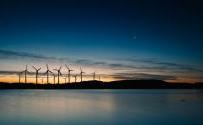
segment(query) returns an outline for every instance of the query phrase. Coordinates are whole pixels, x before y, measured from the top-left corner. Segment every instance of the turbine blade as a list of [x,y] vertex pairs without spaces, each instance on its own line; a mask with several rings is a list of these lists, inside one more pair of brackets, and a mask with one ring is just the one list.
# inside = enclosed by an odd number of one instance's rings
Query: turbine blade
[[49,70],[48,64],[46,64],[47,70]]
[[69,70],[71,69],[65,64],[66,68]]
[[37,70],[36,67],[32,66],[35,70]]

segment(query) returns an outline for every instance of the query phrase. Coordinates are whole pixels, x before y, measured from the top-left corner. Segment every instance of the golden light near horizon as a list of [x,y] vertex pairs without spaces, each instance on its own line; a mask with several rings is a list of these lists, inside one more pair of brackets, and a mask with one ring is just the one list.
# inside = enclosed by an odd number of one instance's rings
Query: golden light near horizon
[[[61,73],[63,74],[60,78],[60,83],[65,83],[65,78],[68,74],[68,71],[64,64],[67,64],[72,69],[71,76],[70,82],[75,82],[74,76],[72,76],[77,74],[77,82],[80,82],[80,66],[85,73],[83,75],[83,81],[93,80],[93,74],[95,71],[97,75],[96,80],[99,80],[98,76],[100,76],[100,79],[105,82],[120,80],[143,79],[158,79],[163,80],[169,82],[188,82],[193,83],[197,82],[202,81],[201,73],[194,71],[184,71],[179,72],[179,71],[175,69],[169,70],[165,70],[156,65],[146,62],[139,61],[135,63],[130,61],[122,60],[101,60],[91,59],[95,61],[89,62],[84,59],[82,63],[80,62],[75,62],[70,60],[64,59],[66,60],[62,60],[58,59],[32,59],[34,60],[29,59],[15,60],[15,64],[13,59],[2,61],[0,64],[1,69],[0,82],[8,82],[10,83],[15,82],[19,83],[19,78],[18,73],[24,71],[27,63],[28,65],[28,72],[29,70],[28,77],[29,77],[27,82],[35,83],[36,79],[35,78],[35,74],[36,70],[31,66],[34,66],[41,69],[39,73],[38,83],[42,84],[43,83],[47,83],[47,79],[45,73],[47,69],[45,64],[48,64],[50,70],[57,76],[57,72],[53,69],[58,69],[62,65]],[[49,83],[54,83],[53,77],[51,73],[50,73],[49,78]],[[21,76],[21,82],[24,83],[24,73]],[[55,77],[55,83],[59,82],[58,81],[57,77]],[[166,76],[173,76],[174,79],[169,78]],[[66,78],[66,82],[68,82],[68,78]],[[8,72],[14,72],[9,74]]]
[[[17,75],[3,75],[5,76],[0,76],[0,82],[11,83],[19,83],[19,76]],[[100,80],[104,82],[107,82],[119,80],[123,80],[124,79],[114,78],[114,77],[110,75],[98,74],[95,79],[96,80]],[[198,82],[198,81],[194,79],[189,77],[187,78],[178,77],[177,79],[171,80],[166,80],[166,82],[171,82],[171,83],[175,82],[179,82],[193,83]],[[41,84],[47,84],[47,79],[46,75],[42,75],[38,77],[38,83]],[[27,76],[27,83],[36,83],[36,79],[34,74]],[[89,81],[93,80],[93,75],[91,74],[84,74],[83,77],[83,81]],[[65,82],[65,80],[67,84],[68,83],[68,79],[67,75],[62,75],[64,76],[60,76],[60,80],[59,78],[60,84],[64,84]],[[54,84],[54,76],[50,74],[49,79],[49,83]],[[20,79],[20,83],[25,83],[25,75],[22,74]],[[76,74],[72,74],[70,78],[70,82],[73,83],[75,82],[75,78],[74,75]],[[81,79],[79,74],[77,74],[77,77],[76,82],[81,82]],[[56,75],[55,80],[55,84],[58,84],[58,78]],[[66,77],[66,80],[65,79]]]
[[[0,82],[17,83],[19,83],[19,76],[15,75],[9,75],[11,76],[7,75],[9,76],[1,76],[0,78]],[[100,80],[104,82],[115,81],[116,79],[104,75],[100,75]],[[38,83],[41,84],[47,84],[47,78],[46,76],[42,76],[38,78]],[[36,83],[36,79],[34,75],[30,75],[32,76],[27,76],[27,83]],[[83,81],[89,81],[93,80],[93,76],[87,75],[89,76],[85,75],[83,77]],[[53,76],[49,76],[49,83],[54,84],[54,78]],[[65,83],[65,77],[61,76],[60,77],[60,84],[61,84]],[[25,83],[25,78],[23,74],[20,79],[20,83]],[[75,81],[75,79],[72,75],[70,81],[72,83],[74,83]],[[76,82],[79,82],[81,81],[80,77],[78,74]],[[55,77],[55,84],[59,83],[58,82],[58,77]],[[95,80],[98,80],[99,82],[99,75],[98,77],[97,75]],[[66,77],[66,82],[67,84],[68,82],[68,77]]]
[[[84,73],[83,76],[83,81],[89,81],[93,80],[93,73],[96,72],[95,79],[99,81],[100,80],[106,82],[112,81],[116,80],[114,78],[109,75],[112,74],[112,70],[110,69],[97,68],[88,66],[83,66],[82,69]],[[24,67],[20,69],[22,70],[16,71],[15,74],[8,75],[10,74],[4,75],[3,74],[0,78],[0,82],[17,83],[19,83],[19,74],[21,71],[20,79],[20,83],[25,83],[25,74],[23,68],[26,68]],[[80,69],[78,66],[70,65],[71,69],[73,69],[73,70],[70,75],[70,82],[73,83],[75,82],[75,77],[73,76],[77,75],[76,80],[76,82],[81,82]],[[49,78],[48,76],[49,82],[49,83],[53,84],[55,79],[55,84],[59,83],[58,82],[58,78],[57,73],[54,69],[60,67],[57,65],[49,65],[49,69],[50,69],[52,73],[49,73]],[[32,67],[32,63],[31,65],[28,65],[27,82],[28,83],[36,83],[36,76],[35,71]],[[46,68],[44,65],[43,68],[42,66],[40,71],[39,69],[38,82],[40,84],[45,84],[47,83]],[[61,70],[62,75],[60,75],[59,80],[59,81],[61,84],[66,82],[67,84],[68,82],[68,71],[64,65]],[[36,67],[40,67],[38,64]],[[54,72],[54,76],[53,74]],[[55,78],[54,77],[55,75]]]
[[[53,72],[56,77],[55,78],[55,83],[58,83],[57,72],[53,69],[59,69],[57,68],[62,67],[61,70],[62,76],[60,76],[60,83],[64,83],[65,81],[65,77],[67,77],[67,83],[68,81],[68,70],[65,65],[65,63],[61,64],[61,62],[57,61],[53,61],[53,60],[49,62],[45,61],[46,62],[35,61],[35,60],[31,62],[27,62],[28,66],[27,82],[33,83],[37,82],[36,81],[35,75],[36,71],[33,67],[33,66],[37,68],[41,68],[39,71],[38,83],[47,83],[46,72],[47,69],[46,64],[50,64],[48,66],[49,69],[52,73],[49,73],[49,81],[50,83],[54,83],[54,79],[53,75]],[[80,67],[81,67],[84,73],[83,76],[83,81],[86,81],[93,80],[93,73],[96,72],[96,80],[109,81],[113,81],[114,79],[107,76],[112,74],[112,69],[108,69],[103,67],[97,66],[81,65],[66,63],[73,71],[71,73],[71,77],[70,82],[75,82],[75,80],[74,76],[77,75],[77,82],[80,82]],[[2,67],[8,67],[7,71],[5,68],[4,70],[9,72],[9,71],[13,72],[13,69],[15,69],[14,74],[2,74],[0,78],[0,82],[10,82],[8,83],[15,82],[19,83],[19,73],[22,72],[23,72],[21,75],[21,81],[22,83],[26,81],[24,79],[25,75],[24,72],[26,64],[22,65],[20,62],[16,64],[6,63],[2,63],[0,64],[4,66]]]

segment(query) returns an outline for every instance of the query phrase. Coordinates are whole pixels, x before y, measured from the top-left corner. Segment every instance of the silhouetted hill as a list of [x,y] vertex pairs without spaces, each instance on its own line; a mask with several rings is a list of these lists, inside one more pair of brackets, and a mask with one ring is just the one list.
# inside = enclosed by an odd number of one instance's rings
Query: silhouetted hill
[[75,83],[59,84],[45,84],[21,83],[22,84],[16,83],[0,83],[0,89],[194,89],[202,89],[203,87],[203,83],[197,83],[193,84],[187,83],[169,83],[164,81],[158,80],[124,80],[120,81],[105,82],[99,81],[87,81]]

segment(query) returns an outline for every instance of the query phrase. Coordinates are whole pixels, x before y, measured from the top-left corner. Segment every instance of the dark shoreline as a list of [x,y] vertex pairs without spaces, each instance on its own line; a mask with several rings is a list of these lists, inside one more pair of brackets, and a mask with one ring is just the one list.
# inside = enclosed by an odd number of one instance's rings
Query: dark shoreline
[[192,83],[194,84],[188,83],[171,83],[159,80],[124,80],[122,81],[105,82],[97,81],[87,81],[75,83],[59,84],[45,84],[21,83],[0,83],[0,89],[203,89],[203,83]]

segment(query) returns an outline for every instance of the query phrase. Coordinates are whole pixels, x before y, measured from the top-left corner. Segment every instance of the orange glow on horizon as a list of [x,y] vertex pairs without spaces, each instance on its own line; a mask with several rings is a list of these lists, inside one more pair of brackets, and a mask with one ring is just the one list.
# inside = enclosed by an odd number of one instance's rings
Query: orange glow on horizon
[[[13,76],[4,76],[0,77],[0,82],[16,83],[19,83],[19,77],[17,76],[11,75]],[[100,80],[105,82],[114,81],[115,81],[115,79],[111,77],[101,76],[100,75]],[[41,84],[45,84],[47,83],[47,79],[44,75],[44,77],[39,77],[38,79],[38,83]],[[36,83],[36,79],[33,75],[32,77],[28,76],[27,79],[27,83]],[[83,76],[83,81],[89,81],[93,80],[93,77],[91,76]],[[60,77],[60,79],[59,79],[61,84],[64,83],[65,83],[65,77]],[[49,82],[53,84],[54,82],[54,77],[50,76],[49,78]],[[25,83],[25,78],[23,75],[20,80],[21,83]],[[75,81],[75,78],[71,76],[70,81],[72,83],[76,82]],[[78,76],[76,81],[79,82],[81,81],[80,76]],[[55,77],[55,82],[57,85],[58,81],[58,77]],[[97,76],[95,80],[98,80],[99,82],[99,77]],[[66,79],[66,83],[68,83],[68,76]]]
[[[0,78],[0,82],[15,83],[19,83],[19,77],[15,75],[10,75],[5,76],[1,76]],[[166,80],[166,82],[170,82],[173,83],[177,82],[182,83],[194,83],[199,82],[198,80],[187,78],[187,79],[182,78],[178,78],[174,80]],[[119,80],[124,80],[122,79],[116,79],[110,76],[106,75],[105,76],[101,76],[100,80],[104,82],[107,82]],[[36,79],[35,76],[28,76],[27,79],[27,83],[36,83]],[[47,83],[47,79],[44,75],[43,78],[41,77],[38,78],[38,83],[41,84],[45,84]],[[93,77],[91,76],[83,76],[83,81],[89,81],[93,80]],[[49,78],[49,82],[52,84],[54,84],[54,79],[51,75]],[[65,83],[65,77],[60,77],[60,84],[61,84]],[[24,74],[22,77],[21,75],[21,79],[20,81],[21,83],[25,83],[25,79]],[[75,79],[72,75],[69,82],[74,83],[75,81]],[[80,82],[81,81],[80,76],[77,77],[77,82]],[[55,77],[55,82],[57,85],[58,81],[58,77]],[[66,79],[66,83],[69,83],[68,82],[68,76]],[[97,76],[96,79],[97,80],[99,81],[99,76]]]

